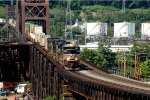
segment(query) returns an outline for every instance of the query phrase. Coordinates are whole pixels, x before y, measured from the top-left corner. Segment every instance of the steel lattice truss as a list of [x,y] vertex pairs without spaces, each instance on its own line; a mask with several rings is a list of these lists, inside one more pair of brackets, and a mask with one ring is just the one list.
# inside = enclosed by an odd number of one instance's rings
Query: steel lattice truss
[[22,34],[26,33],[25,32],[25,25],[24,23],[28,21],[33,21],[34,24],[37,24],[43,26],[43,29],[44,33],[47,33],[45,34],[49,33],[49,1],[47,0],[23,0],[25,1],[21,1],[22,6],[21,4],[22,9],[21,13],[22,17],[21,15],[22,19]]
[[13,5],[9,5],[11,6],[7,6],[7,20],[9,20],[9,18],[14,18],[15,20],[16,16],[15,11],[15,6]]
[[[25,0],[26,3],[45,3],[45,0]],[[48,1],[49,0],[47,0],[47,1]]]
[[28,17],[45,17],[46,15],[46,7],[42,6],[35,6],[37,7],[32,6],[28,6],[26,7],[25,8],[25,15]]

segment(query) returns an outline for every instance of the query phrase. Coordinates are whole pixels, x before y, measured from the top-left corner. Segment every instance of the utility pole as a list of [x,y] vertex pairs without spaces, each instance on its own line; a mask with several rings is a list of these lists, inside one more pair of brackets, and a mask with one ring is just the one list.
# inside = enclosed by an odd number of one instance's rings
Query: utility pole
[[122,67],[123,59],[122,51],[118,50],[118,73],[116,74],[121,75],[122,75],[121,71]]
[[125,50],[124,53],[124,77],[126,77],[126,61]]
[[68,38],[71,40],[73,40],[72,27],[72,22],[71,9],[70,5],[71,1],[72,0],[67,0],[67,6],[66,13],[66,17],[65,30],[65,39],[69,39]]
[[136,80],[141,80],[141,72],[140,59],[137,52],[135,52],[135,69],[134,76]]
[[118,75],[120,75],[126,77],[126,58],[125,51],[121,50],[120,52],[118,49]]
[[[85,44],[86,46],[86,42],[87,30],[87,21],[85,16],[84,20],[85,28],[84,32],[85,30]],[[86,23],[86,24],[85,25],[85,23]]]

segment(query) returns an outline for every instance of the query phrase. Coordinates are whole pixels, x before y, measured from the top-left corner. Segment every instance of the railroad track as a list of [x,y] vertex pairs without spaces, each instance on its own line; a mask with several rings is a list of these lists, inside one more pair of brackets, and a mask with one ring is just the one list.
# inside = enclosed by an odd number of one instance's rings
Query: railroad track
[[116,75],[111,74],[108,72],[102,69],[97,69],[98,67],[96,69],[96,66],[91,64],[91,63],[88,62],[84,60],[81,60],[82,65],[83,64],[91,69],[93,69],[93,70],[101,75],[106,76],[111,79],[113,79],[117,81],[119,80],[125,82],[130,82],[132,84],[137,84],[141,86],[149,86],[150,88],[150,84],[144,83],[145,82],[138,81],[124,77]]
[[[83,60],[81,60],[80,64],[84,66],[85,68],[85,70],[69,71],[65,70],[62,65],[61,65],[58,63],[54,61],[52,61],[58,68],[60,71],[58,72],[62,75],[69,75],[67,76],[71,77],[69,76],[74,77],[76,78],[72,78],[72,80],[77,79],[86,81],[86,83],[94,84],[98,86],[102,86],[110,88],[113,90],[116,90],[129,92],[134,94],[135,93],[137,94],[148,95],[149,98],[150,96],[150,84],[148,84],[141,82],[126,78],[122,77],[115,76],[104,70],[98,69],[97,70],[96,66],[87,61]],[[49,59],[51,59],[50,55],[48,55],[48,52],[43,49],[40,45],[36,44],[34,44],[36,48],[38,48],[39,51],[43,53],[43,55],[44,55]]]
[[109,82],[107,83],[110,84],[115,85],[115,86],[123,89],[123,87],[125,91],[126,90],[133,92],[139,92],[143,93],[141,92],[148,94],[150,94],[150,84],[142,82],[127,78],[123,77],[119,77],[108,73],[107,71],[103,71],[99,69],[96,69],[94,64],[94,66],[87,62],[88,61],[81,60],[81,63],[88,67],[89,69],[93,69],[91,70],[86,70],[73,72],[76,73],[78,75],[82,76],[83,78],[83,76],[87,78],[93,80],[91,81],[95,81],[101,84],[101,81],[105,81],[103,82],[105,83]]
[[141,86],[138,84],[133,84],[130,82],[125,82],[118,80],[118,81],[114,79],[109,78],[111,77],[100,75],[102,74],[96,73],[94,72],[96,71],[90,70],[86,70],[82,71],[72,72],[77,75],[79,75],[77,76],[85,79],[91,81],[96,84],[101,84],[115,89],[127,91],[133,92],[137,92],[146,94],[150,94],[150,86],[149,86],[146,84],[145,86]]

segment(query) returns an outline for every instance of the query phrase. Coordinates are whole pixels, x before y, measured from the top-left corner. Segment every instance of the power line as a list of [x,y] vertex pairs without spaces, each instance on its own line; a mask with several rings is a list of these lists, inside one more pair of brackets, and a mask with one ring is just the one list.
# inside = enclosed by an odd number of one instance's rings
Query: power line
[[122,11],[124,14],[125,10],[125,0],[122,0]]
[[66,18],[65,31],[65,39],[66,39],[70,38],[68,39],[73,40],[72,27],[72,22],[71,9],[70,4],[71,0],[67,0],[67,5],[66,14]]

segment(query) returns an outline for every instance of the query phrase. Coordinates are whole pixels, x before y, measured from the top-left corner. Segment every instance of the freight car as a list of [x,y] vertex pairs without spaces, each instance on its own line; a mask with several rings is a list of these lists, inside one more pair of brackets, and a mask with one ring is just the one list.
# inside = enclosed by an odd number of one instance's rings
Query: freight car
[[43,26],[40,26],[27,23],[26,26],[28,26],[28,30],[27,28],[26,32],[32,42],[38,43],[41,47],[48,51],[53,60],[54,60],[58,63],[59,63],[64,66],[65,69],[70,70],[78,69],[78,66],[80,62],[80,48],[75,42],[71,41],[63,40],[56,37],[52,37],[49,35],[45,35],[45,32],[44,34],[41,27]]

